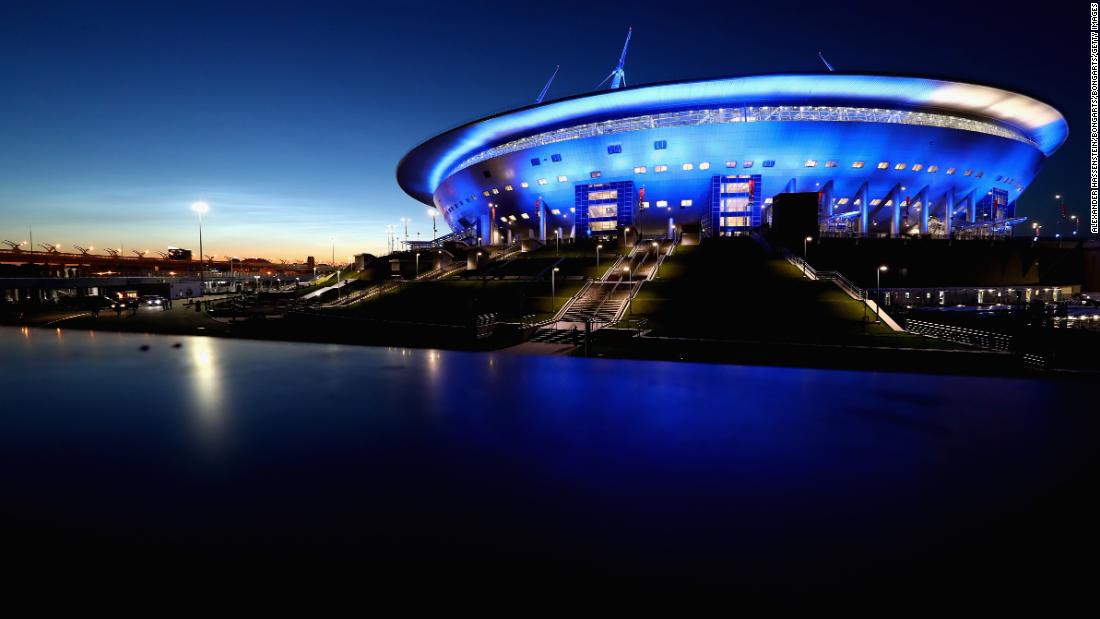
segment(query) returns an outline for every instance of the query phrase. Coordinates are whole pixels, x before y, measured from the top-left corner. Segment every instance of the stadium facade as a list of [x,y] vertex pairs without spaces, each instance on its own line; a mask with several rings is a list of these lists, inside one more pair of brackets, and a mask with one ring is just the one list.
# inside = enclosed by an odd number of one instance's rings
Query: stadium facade
[[750,76],[646,85],[577,96],[518,109],[471,122],[431,138],[411,151],[397,167],[398,182],[408,194],[437,209],[452,229],[494,244],[518,236],[544,239],[618,235],[630,227],[646,235],[663,236],[678,226],[698,224],[704,235],[731,235],[766,224],[776,194],[816,191],[821,229],[835,234],[952,236],[974,231],[1005,233],[1026,220],[1015,213],[1015,201],[1069,134],[1066,121],[1056,109],[1031,97],[989,86],[925,78],[859,74],[817,73]]

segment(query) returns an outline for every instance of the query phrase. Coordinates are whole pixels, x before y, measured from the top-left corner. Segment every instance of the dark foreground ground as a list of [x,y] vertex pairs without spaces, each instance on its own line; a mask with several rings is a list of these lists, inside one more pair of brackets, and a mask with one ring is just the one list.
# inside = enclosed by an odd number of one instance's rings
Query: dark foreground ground
[[703,587],[729,593],[743,591],[875,594],[902,590],[905,600],[926,600],[959,591],[971,597],[1047,594],[1064,600],[1091,588],[1096,544],[1094,509],[1097,421],[1085,383],[1029,378],[994,378],[530,356],[246,341],[214,338],[0,328],[0,489],[0,537],[6,562],[26,573],[77,574],[83,579],[139,573],[148,578],[239,578],[273,572],[286,579],[334,574],[363,586],[396,581],[425,595],[454,584],[496,593],[529,586],[565,594],[580,587],[632,586],[655,592]]

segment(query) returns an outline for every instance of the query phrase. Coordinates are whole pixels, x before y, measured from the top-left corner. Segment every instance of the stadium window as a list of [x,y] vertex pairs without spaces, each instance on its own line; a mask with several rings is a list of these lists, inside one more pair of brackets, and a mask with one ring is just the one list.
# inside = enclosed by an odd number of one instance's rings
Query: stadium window
[[895,170],[905,170],[907,166],[905,163],[897,163],[894,167]]
[[601,177],[602,173],[599,171],[593,171],[591,172],[590,173],[590,178],[597,178]]
[[956,168],[955,167],[951,167],[946,170],[946,174],[951,175],[955,174],[956,170]]
[[753,161],[751,160],[746,160],[742,163],[744,168],[749,168],[753,167]]
[[634,173],[637,174],[643,174],[647,173],[647,167],[645,166],[638,166],[634,168]]
[[554,162],[561,162],[563,157],[559,154],[552,154],[550,159]]
[[483,194],[486,198],[487,197],[490,195],[488,190],[487,192],[487,190],[483,192]]
[[644,210],[649,208],[649,202],[647,201],[642,201],[640,204],[640,208]]
[[533,166],[538,166],[542,163],[541,162],[539,158],[532,158],[529,163]]
[[526,220],[526,219],[530,219],[530,216],[526,213],[521,213],[520,217]]
[[502,216],[501,218],[500,216],[500,221],[503,223],[508,223],[508,219],[506,216]]
[[881,205],[881,199],[875,198],[877,199],[872,199],[870,203],[871,206],[879,206],[880,203]]
[[548,184],[548,180],[545,178],[541,178],[537,180],[537,183],[540,185],[544,185]]
[[657,174],[658,173],[666,172],[669,166],[661,164],[663,165],[658,165],[654,166],[654,170]]
[[659,140],[654,142],[654,150],[662,150],[667,148],[667,140]]
[[495,188],[494,187],[491,191],[493,195],[499,195],[499,189]]
[[[762,164],[763,167],[774,167],[776,161],[772,160],[764,160]],[[751,166],[747,166],[745,167],[749,167]]]
[[936,173],[939,169],[937,165],[930,165],[927,169],[928,174],[929,173]]
[[518,221],[515,215],[510,215],[509,217],[509,221],[512,222]]
[[912,165],[912,171],[917,172],[921,171],[924,167],[923,164],[917,163]]
[[689,163],[683,163],[682,166],[682,170],[687,171],[693,170],[694,169],[694,165],[692,163],[688,162]]
[[622,148],[621,144],[608,145],[607,150],[608,154],[618,154],[622,152]]
[[839,205],[844,205],[848,204],[849,200],[849,198],[842,198],[837,201],[838,206]]
[[710,163],[708,162],[700,162],[698,166],[700,170],[708,170],[710,167]]
[[656,202],[656,206],[660,208],[668,206],[668,202],[665,200],[659,200]]
[[514,189],[512,185],[506,185],[505,188],[506,191],[513,191]]
[[729,161],[725,161],[725,167],[728,168],[736,168],[737,166],[737,161],[733,160]]
[[527,188],[529,187],[529,183],[525,181],[524,181],[520,183],[520,187],[523,188]]
[[817,165],[817,160],[811,159],[805,161],[804,167],[816,167]]
[[878,163],[876,167],[881,170],[884,169],[888,169],[890,164],[886,161],[882,161]]
[[863,161],[856,161],[852,163],[852,168],[854,168],[859,169],[864,167],[865,162]]
[[967,177],[971,176],[972,174],[972,170],[970,169],[966,169],[968,170],[965,170],[963,175]]
[[825,164],[826,169],[827,168],[833,168],[837,167],[837,161],[835,160],[827,160]]
[[561,211],[559,209],[553,208],[555,209],[551,209],[551,214],[556,215],[554,216],[561,215]]
[[568,180],[567,176],[563,175],[559,175],[557,178],[558,182],[567,182]]
[[680,201],[680,205],[683,209],[683,207],[689,207],[693,205],[693,201],[690,199],[683,199]]
[[769,197],[764,200],[764,204],[767,205],[768,205],[772,204],[773,200],[773,198],[771,197]]

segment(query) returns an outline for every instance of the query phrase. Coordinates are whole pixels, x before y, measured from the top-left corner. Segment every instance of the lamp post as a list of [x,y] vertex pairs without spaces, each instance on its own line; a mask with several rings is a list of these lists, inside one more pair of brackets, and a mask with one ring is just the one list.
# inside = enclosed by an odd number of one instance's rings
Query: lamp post
[[1071,215],[1070,218],[1074,223],[1074,229],[1073,234],[1074,236],[1078,235],[1079,229],[1079,219],[1077,215]]
[[204,201],[196,201],[191,206],[198,216],[198,220],[200,268],[200,291],[201,295],[205,295],[204,260],[202,233],[202,217],[209,209],[209,205]]
[[428,213],[432,220],[433,240],[437,238],[437,234],[436,221],[437,210],[432,208],[428,208]]
[[659,243],[656,241],[654,241],[650,244],[654,251],[655,264],[654,269],[654,278],[658,277],[659,275],[660,260],[659,259]]
[[415,275],[414,280],[419,274],[419,262],[420,252],[415,253]]
[[409,239],[408,232],[408,225],[411,219],[402,216],[401,221],[404,227],[404,241],[406,245],[406,250],[408,247],[408,243]]
[[876,271],[876,323],[880,322],[880,311],[881,301],[880,278],[882,273],[888,270],[888,265],[880,265]]
[[555,278],[557,271],[558,273],[560,268],[556,267],[552,269],[551,275],[552,295],[552,313],[556,315],[556,285]]
[[803,265],[803,272],[805,277],[808,278],[807,268],[809,263],[807,262],[808,256],[808,244],[813,238],[808,236],[804,238]]
[[603,247],[602,244],[597,244],[596,249],[596,266],[597,270],[599,269],[600,261],[600,251]]

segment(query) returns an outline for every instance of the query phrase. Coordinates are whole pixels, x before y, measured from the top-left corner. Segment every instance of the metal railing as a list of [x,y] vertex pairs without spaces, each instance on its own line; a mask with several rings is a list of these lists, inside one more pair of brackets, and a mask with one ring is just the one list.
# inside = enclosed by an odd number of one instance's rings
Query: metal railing
[[1012,336],[981,330],[911,319],[906,321],[906,328],[909,332],[986,349],[1008,352],[1011,348],[1013,340]]

